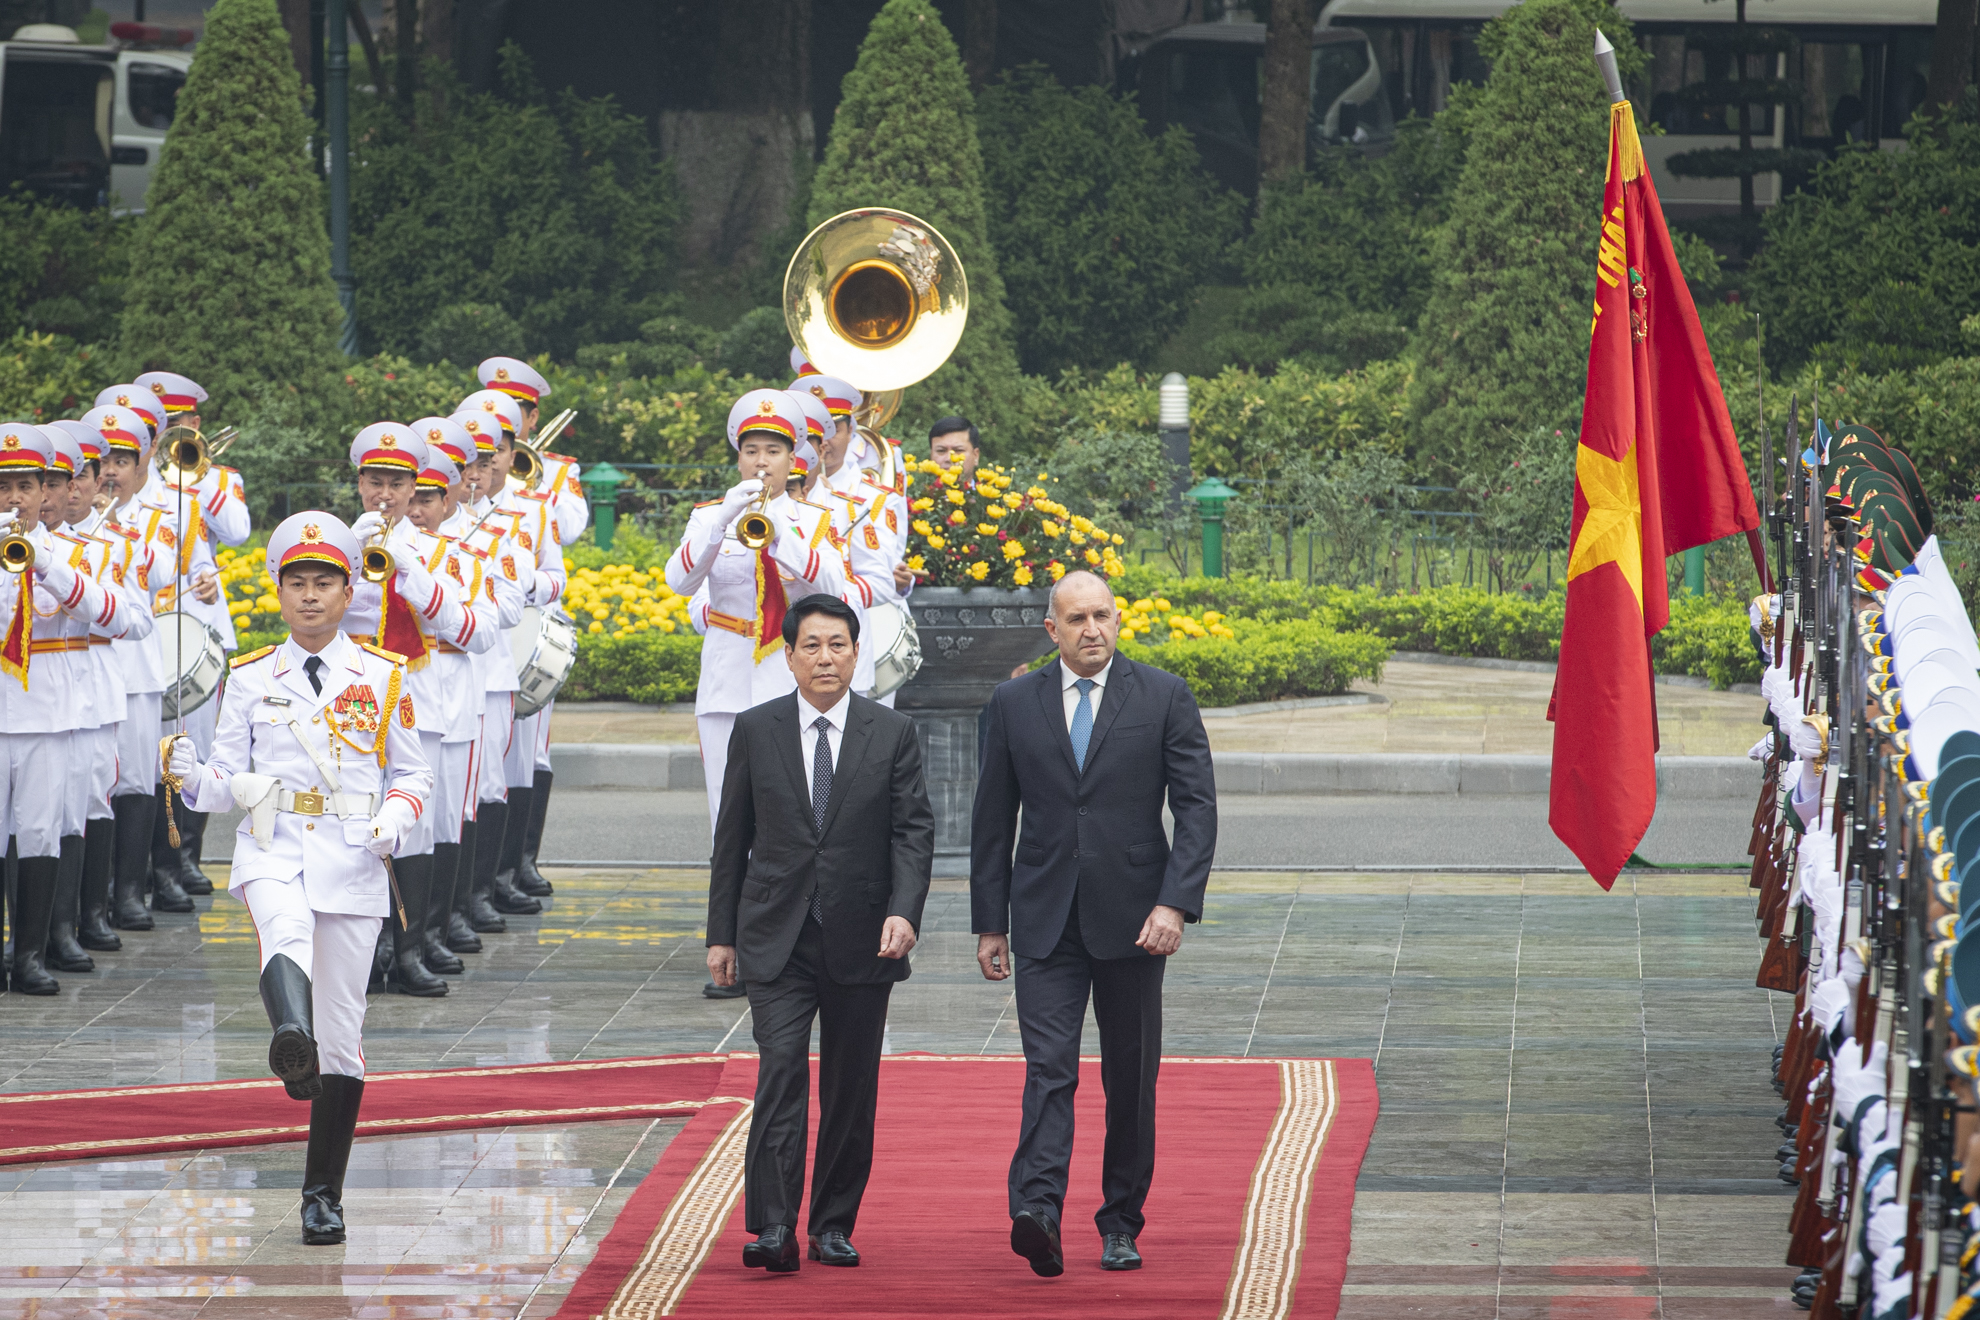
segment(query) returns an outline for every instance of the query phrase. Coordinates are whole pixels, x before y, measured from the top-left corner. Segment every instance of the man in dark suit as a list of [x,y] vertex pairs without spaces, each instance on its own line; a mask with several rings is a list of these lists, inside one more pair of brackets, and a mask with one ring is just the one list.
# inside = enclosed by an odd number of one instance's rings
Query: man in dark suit
[[[1116,655],[1119,616],[1106,582],[1078,571],[1055,585],[1045,627],[1061,651],[1058,661],[998,686],[990,704],[972,830],[972,916],[982,973],[992,981],[1018,974],[1014,993],[1027,1067],[1021,1132],[1008,1177],[1013,1249],[1044,1277],[1064,1272],[1059,1227],[1071,1156],[1081,1036],[1089,994],[1099,1030],[1106,1119],[1099,1226],[1103,1269],[1139,1269],[1138,1239],[1154,1163],[1155,1088],[1161,1048],[1161,989],[1166,958],[1180,947],[1184,923],[1199,921],[1218,828],[1211,755],[1197,705],[1182,679]],[[1174,846],[1164,837],[1164,801],[1174,818]]]
[[806,1157],[810,1038],[814,1016],[820,1023],[820,1120],[809,1211],[810,1258],[829,1265],[856,1266],[860,1257],[849,1241],[872,1164],[878,1073],[891,986],[907,976],[932,869],[933,817],[924,786],[920,750],[911,718],[851,693],[860,624],[852,608],[836,597],[811,595],[792,604],[782,624],[787,658],[799,691],[744,711],[732,732],[714,839],[707,932],[708,968],[719,987],[744,982],[761,1061],[746,1155],[746,1226],[757,1238],[743,1248],[743,1263],[781,1273],[800,1269],[796,1228]]

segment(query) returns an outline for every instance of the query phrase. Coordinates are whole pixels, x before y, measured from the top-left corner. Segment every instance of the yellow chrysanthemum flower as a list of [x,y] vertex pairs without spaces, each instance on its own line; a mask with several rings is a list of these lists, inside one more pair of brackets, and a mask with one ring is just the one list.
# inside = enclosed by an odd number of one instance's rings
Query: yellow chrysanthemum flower
[[1032,569],[1021,565],[1014,570],[1013,581],[1019,586],[1029,585],[1033,579]]
[[987,578],[990,565],[986,562],[978,561],[970,565],[968,572],[971,577],[979,582]]
[[1022,543],[1013,539],[1004,543],[1002,550],[1004,558],[1008,560],[1016,560],[1021,558],[1025,552]]

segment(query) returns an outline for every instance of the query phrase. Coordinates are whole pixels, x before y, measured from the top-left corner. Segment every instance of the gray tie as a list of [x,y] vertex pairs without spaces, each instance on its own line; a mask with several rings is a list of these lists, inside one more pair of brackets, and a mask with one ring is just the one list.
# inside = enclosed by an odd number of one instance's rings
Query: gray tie
[[1070,737],[1078,768],[1083,772],[1084,765],[1093,729],[1093,713],[1090,701],[1090,694],[1095,685],[1094,680],[1083,678],[1076,680],[1075,686],[1079,693],[1070,728]]
[[[812,776],[812,807],[815,829],[822,836],[833,783],[833,764],[829,738],[830,721],[823,715],[815,720],[816,739]],[[811,918],[822,926],[823,920],[822,895],[815,886],[810,902],[809,911]]]

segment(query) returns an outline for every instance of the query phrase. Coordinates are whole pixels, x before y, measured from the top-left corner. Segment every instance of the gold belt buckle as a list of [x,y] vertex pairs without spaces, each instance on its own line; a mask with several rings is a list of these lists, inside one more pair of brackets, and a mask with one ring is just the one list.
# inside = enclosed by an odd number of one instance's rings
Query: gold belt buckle
[[325,808],[325,796],[319,793],[307,792],[296,792],[293,796],[293,813],[313,816],[322,816]]

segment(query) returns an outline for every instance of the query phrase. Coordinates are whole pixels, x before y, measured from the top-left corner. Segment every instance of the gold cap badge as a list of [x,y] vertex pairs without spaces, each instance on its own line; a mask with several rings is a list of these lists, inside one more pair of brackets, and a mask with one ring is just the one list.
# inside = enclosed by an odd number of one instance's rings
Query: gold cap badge
[[322,541],[321,527],[313,523],[304,525],[301,532],[300,544],[316,544]]

